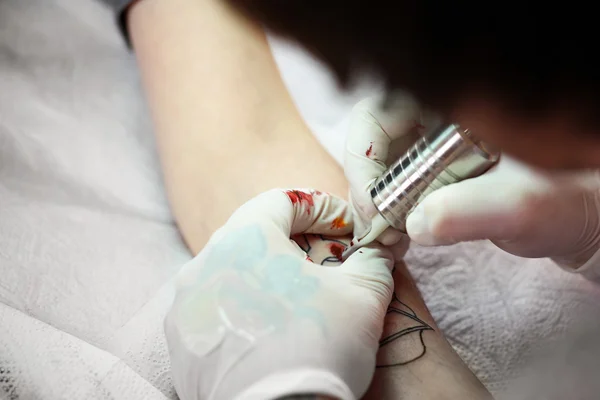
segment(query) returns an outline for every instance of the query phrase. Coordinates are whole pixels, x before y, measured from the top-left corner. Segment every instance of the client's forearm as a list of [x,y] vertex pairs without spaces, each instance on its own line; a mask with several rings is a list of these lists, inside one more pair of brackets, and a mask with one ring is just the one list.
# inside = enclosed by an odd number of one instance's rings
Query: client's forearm
[[346,187],[341,169],[320,146],[300,117],[282,82],[262,31],[237,15],[218,0],[143,0],[132,6],[129,12],[129,27],[153,116],[165,180],[173,212],[184,237],[194,253],[201,249],[211,233],[225,222],[231,213],[252,196],[274,187],[313,187],[341,195],[345,195]]
[[[377,361],[377,368],[370,388],[364,399],[369,400],[456,400],[488,400],[493,398],[447,342],[437,327],[404,263],[397,263],[393,273],[394,277],[395,292],[387,313]],[[345,237],[331,238],[312,235],[301,235],[293,238],[300,248],[305,251],[313,262],[329,267],[334,267],[340,264],[333,251],[339,244],[347,246],[351,238]]]
[[454,399],[469,400],[492,399],[491,395],[455,352],[440,332],[427,309],[417,288],[404,263],[398,263],[394,271],[395,293],[386,317],[384,331],[380,344],[375,376],[370,389],[365,399],[390,400],[434,399],[439,400]]

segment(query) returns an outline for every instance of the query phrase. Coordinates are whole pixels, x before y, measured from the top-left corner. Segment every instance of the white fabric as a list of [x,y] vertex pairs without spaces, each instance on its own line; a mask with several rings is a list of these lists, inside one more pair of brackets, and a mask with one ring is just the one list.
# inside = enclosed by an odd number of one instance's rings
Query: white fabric
[[[121,42],[110,11],[92,0],[0,0],[0,399],[175,399],[161,321],[173,296],[169,280],[189,257],[170,219],[157,168],[148,114],[144,108],[133,58]],[[595,285],[539,259],[527,261],[503,254],[482,242],[437,249],[413,248],[407,259],[433,315],[463,358],[493,391],[505,386],[510,373],[537,343],[565,332],[592,314],[600,306],[600,291]],[[365,91],[341,99],[329,76],[316,63],[278,42],[275,50],[287,82],[304,116],[331,153],[342,162],[345,117]]]
[[94,1],[46,0],[1,0],[0,5],[0,299],[0,376],[0,399],[156,399],[175,398],[161,324],[172,295],[167,282],[190,257],[171,221],[161,184],[148,116],[142,102],[133,58],[127,52],[114,25],[112,12]]

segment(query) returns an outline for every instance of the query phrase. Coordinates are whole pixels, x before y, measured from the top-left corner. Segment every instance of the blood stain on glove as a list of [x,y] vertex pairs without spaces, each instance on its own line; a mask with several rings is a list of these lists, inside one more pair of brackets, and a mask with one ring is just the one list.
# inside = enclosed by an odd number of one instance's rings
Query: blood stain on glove
[[298,190],[288,190],[284,193],[286,193],[293,205],[298,205],[306,207],[306,213],[310,216],[311,209],[314,205],[313,195],[319,195],[322,193],[317,191],[310,193],[303,192]]
[[368,149],[366,150],[365,155],[368,157],[370,157],[372,153],[373,149],[373,142],[370,142],[370,145]]
[[337,229],[341,229],[346,227],[347,226],[347,222],[342,218],[344,217],[336,217],[332,222],[330,227],[332,230]]
[[414,123],[413,129],[417,131],[418,132],[419,132],[427,127],[423,126],[420,122],[415,120]]

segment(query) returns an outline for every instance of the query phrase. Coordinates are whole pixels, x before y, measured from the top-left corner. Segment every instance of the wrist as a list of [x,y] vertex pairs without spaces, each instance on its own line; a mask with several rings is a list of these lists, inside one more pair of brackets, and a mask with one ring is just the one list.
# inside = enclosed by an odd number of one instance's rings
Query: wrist
[[293,399],[298,400],[302,399],[327,400],[354,400],[356,398],[347,385],[336,375],[328,371],[309,368],[301,368],[290,371],[272,374],[255,383],[236,397],[236,400],[259,400],[270,399],[274,400]]

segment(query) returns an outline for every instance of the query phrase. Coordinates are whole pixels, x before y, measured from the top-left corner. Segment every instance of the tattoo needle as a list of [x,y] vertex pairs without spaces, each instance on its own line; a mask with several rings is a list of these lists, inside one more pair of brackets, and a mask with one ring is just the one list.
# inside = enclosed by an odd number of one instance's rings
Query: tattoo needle
[[389,227],[406,233],[406,220],[408,216],[427,195],[444,186],[481,175],[497,163],[500,157],[500,151],[475,138],[471,131],[452,123],[430,131],[419,139],[369,187],[371,199],[378,213],[372,220],[371,230],[362,237],[353,240],[350,247],[341,255],[343,261],[359,248],[373,242]]
[[369,244],[375,241],[386,229],[390,227],[389,223],[378,213],[371,221],[371,228],[367,233],[360,237],[356,237],[351,241],[352,245],[346,249],[342,255],[342,260],[344,261],[355,252],[360,248]]

